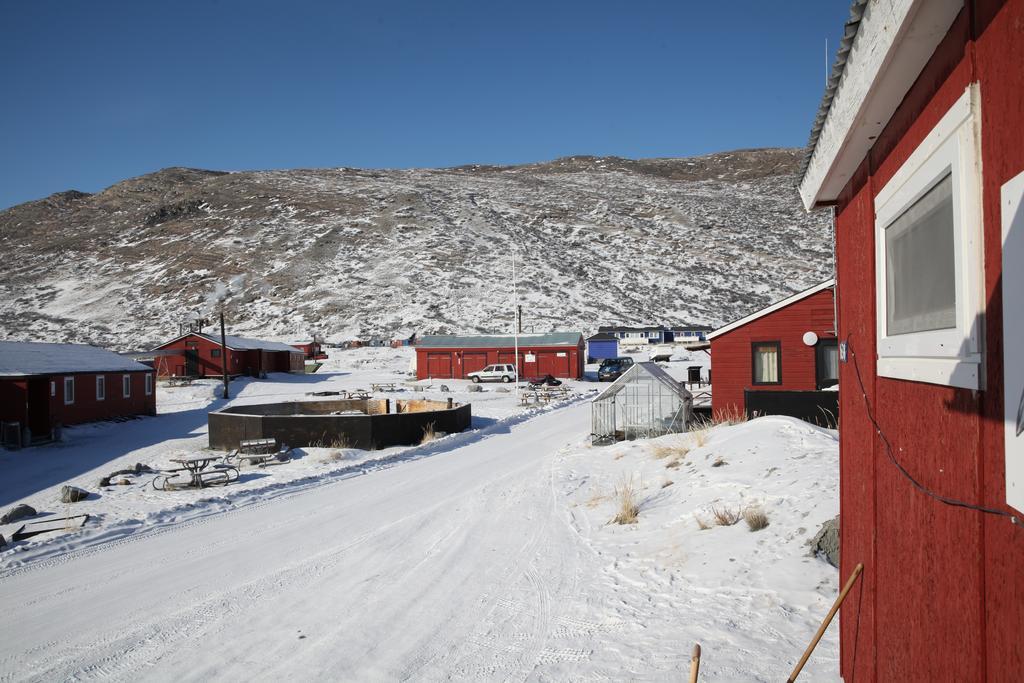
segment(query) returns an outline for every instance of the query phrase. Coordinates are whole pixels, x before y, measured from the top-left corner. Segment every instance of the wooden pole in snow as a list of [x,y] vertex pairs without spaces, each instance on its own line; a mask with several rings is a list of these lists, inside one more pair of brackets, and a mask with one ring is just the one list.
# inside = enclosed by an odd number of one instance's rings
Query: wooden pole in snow
[[803,655],[787,680],[787,683],[793,683],[797,677],[834,617],[856,580],[863,571],[863,563],[858,563],[850,577],[846,583]]
[[690,670],[689,683],[697,683],[699,671],[701,654],[701,649],[699,644],[695,644],[692,652]]

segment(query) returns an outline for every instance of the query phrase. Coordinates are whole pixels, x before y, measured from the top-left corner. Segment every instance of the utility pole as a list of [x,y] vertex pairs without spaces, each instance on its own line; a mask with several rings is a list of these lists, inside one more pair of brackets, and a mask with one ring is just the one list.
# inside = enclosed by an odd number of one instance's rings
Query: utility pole
[[222,369],[224,388],[223,397],[226,401],[229,397],[229,380],[227,362],[227,356],[225,326],[223,304],[221,305],[220,312],[221,346]]
[[[518,337],[519,331],[514,322],[514,343],[515,365],[516,397],[518,400],[520,374]],[[513,305],[518,306],[517,288],[515,263],[516,259],[516,251],[515,244],[513,244],[512,255],[512,273],[513,295]]]
[[518,323],[518,333],[521,334],[523,333],[522,316],[522,305],[517,305]]

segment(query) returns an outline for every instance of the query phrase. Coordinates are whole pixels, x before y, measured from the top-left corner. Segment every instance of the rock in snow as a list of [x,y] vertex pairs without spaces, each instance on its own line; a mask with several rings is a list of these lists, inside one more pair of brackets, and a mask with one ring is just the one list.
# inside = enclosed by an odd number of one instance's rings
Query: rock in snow
[[12,508],[0,518],[0,524],[5,524],[12,523],[19,520],[36,515],[37,511],[31,506],[24,504],[19,504]]
[[61,503],[73,503],[82,501],[89,497],[89,492],[84,489],[77,487],[68,485],[64,485],[61,489]]

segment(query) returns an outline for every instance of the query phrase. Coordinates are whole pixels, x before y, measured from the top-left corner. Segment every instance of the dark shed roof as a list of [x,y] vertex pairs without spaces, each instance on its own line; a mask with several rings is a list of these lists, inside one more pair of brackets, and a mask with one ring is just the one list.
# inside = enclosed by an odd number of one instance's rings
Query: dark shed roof
[[[464,336],[452,335],[426,335],[419,338],[416,346],[430,348],[506,348],[515,346],[515,338],[511,335]],[[556,333],[519,335],[518,342],[519,347],[530,346],[577,346],[582,338],[582,334],[578,332],[554,332]]]
[[151,372],[152,368],[110,351],[89,345],[25,342],[0,341],[0,376],[13,377],[58,374],[147,371]]

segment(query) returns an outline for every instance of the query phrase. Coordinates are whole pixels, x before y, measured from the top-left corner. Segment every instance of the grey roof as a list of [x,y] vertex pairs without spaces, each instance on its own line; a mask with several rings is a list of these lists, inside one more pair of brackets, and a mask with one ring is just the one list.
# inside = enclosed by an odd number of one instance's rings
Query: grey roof
[[637,362],[597,396],[592,400],[595,402],[612,396],[620,392],[631,382],[635,380],[638,374],[646,374],[673,391],[683,400],[692,399],[692,395],[683,384],[674,379],[654,362]]
[[600,332],[593,335],[586,340],[588,341],[618,341],[618,338],[611,334],[604,332]]
[[[489,348],[500,347],[505,348],[514,346],[515,342],[513,335],[466,336],[450,335],[426,335],[418,338],[416,347],[439,348]],[[530,346],[577,346],[582,338],[582,332],[555,332],[543,334],[526,334],[518,336],[518,343],[519,347]]]
[[[236,350],[249,350],[286,351],[293,353],[302,353],[302,351],[286,343],[268,341],[232,335],[225,335],[226,347]],[[182,335],[160,345],[160,348],[179,339],[195,334],[218,344],[220,343],[220,335],[195,332],[190,332]]]
[[111,351],[88,345],[26,342],[0,341],[0,376],[14,377],[35,375],[66,374],[85,372],[114,372],[151,371],[150,367],[119,355]]
[[845,71],[847,60],[858,31],[868,0],[852,0],[849,17],[844,26],[844,31],[831,72],[826,84],[825,91],[812,127],[808,143],[807,151],[800,170],[800,178],[804,177],[808,168],[840,82]]
[[624,331],[664,331],[668,328],[660,325],[654,325],[650,326],[599,326],[598,332]]

